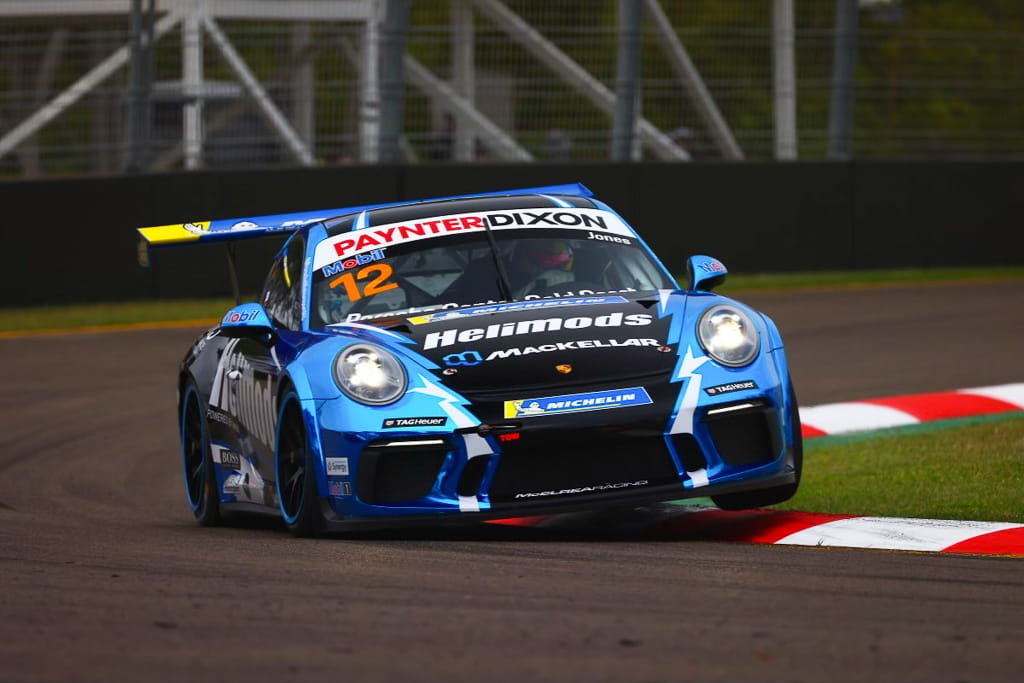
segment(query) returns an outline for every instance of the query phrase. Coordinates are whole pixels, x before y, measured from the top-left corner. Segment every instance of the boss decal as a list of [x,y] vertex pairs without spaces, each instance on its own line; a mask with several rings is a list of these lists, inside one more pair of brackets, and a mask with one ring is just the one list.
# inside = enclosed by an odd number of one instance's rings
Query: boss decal
[[653,402],[643,386],[625,389],[591,392],[548,397],[531,398],[504,402],[504,417],[509,418],[531,417],[627,407],[649,404]]
[[705,388],[705,392],[710,396],[714,396],[726,393],[745,390],[755,389],[759,388],[753,380],[745,380],[739,382],[724,384]]
[[389,418],[384,420],[381,427],[385,429],[396,428],[425,427],[435,427],[444,426],[447,422],[448,417],[443,416],[438,417],[419,417]]
[[430,333],[425,336],[423,347],[426,350],[454,345],[458,343],[472,343],[480,340],[558,331],[564,329],[582,329],[593,327],[643,326],[651,324],[653,317],[649,314],[633,314],[625,315],[619,312],[594,317],[584,316],[565,318],[554,318],[538,319],[489,325],[485,328],[451,329]]
[[226,449],[221,449],[219,456],[219,461],[222,466],[235,470],[241,470],[241,458],[240,454]]

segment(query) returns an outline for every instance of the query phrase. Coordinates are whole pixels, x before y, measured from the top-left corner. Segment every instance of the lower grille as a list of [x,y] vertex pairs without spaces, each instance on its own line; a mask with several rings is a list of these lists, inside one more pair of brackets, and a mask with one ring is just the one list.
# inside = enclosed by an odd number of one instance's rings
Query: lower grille
[[550,499],[555,500],[567,496],[609,492],[679,482],[676,470],[662,436],[653,437],[588,439],[568,437],[556,439],[545,438],[542,449],[535,444],[515,442],[505,445],[489,493],[492,502],[520,502]]

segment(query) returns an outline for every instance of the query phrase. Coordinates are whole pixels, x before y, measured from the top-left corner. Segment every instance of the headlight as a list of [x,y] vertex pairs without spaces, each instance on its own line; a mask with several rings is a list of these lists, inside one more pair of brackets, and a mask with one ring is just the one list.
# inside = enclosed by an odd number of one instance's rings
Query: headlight
[[403,366],[393,354],[378,346],[370,344],[356,344],[339,353],[334,363],[334,377],[339,387],[350,397],[362,403],[373,405],[382,405],[394,402],[404,394],[407,384],[406,374]]
[[714,360],[729,366],[741,366],[750,363],[758,353],[759,345],[759,334],[750,317],[737,307],[730,305],[716,305],[704,312],[698,323],[698,334],[701,345]]

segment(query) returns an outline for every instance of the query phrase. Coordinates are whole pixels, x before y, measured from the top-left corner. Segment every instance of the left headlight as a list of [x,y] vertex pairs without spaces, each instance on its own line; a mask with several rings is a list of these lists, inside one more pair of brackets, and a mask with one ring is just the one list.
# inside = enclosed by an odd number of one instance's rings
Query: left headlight
[[701,345],[713,359],[727,366],[741,366],[750,363],[757,355],[759,348],[759,334],[750,317],[736,306],[722,304],[711,307],[703,313],[698,323],[698,334]]
[[349,347],[339,353],[335,360],[333,369],[335,381],[344,393],[355,400],[370,405],[384,405],[394,402],[404,394],[407,384],[406,374],[403,365],[392,353],[376,345],[361,343]]

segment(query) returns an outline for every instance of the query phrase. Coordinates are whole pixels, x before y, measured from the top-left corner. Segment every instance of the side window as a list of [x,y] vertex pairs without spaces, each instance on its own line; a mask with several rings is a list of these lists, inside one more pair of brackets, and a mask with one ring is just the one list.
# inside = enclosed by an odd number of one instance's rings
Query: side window
[[301,307],[304,240],[299,236],[295,236],[289,241],[285,251],[276,258],[270,270],[264,288],[262,299],[263,306],[274,323],[285,328],[296,330],[301,326]]

